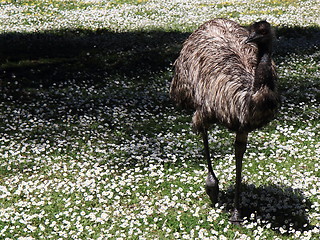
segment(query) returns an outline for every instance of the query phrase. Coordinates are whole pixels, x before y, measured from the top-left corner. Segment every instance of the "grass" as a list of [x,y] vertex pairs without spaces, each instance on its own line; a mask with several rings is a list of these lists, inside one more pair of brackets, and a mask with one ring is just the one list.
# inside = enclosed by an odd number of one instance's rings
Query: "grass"
[[[218,2],[216,6],[209,1],[172,2],[140,1],[0,1],[3,23],[0,27],[0,82],[2,91],[0,105],[0,238],[9,239],[229,239],[319,239],[320,202],[319,133],[319,89],[320,83],[319,70],[319,27],[316,1],[246,1]],[[201,138],[191,131],[191,113],[177,110],[167,96],[172,74],[172,64],[178,55],[183,41],[201,22],[214,17],[229,16],[243,24],[265,17],[276,26],[277,38],[274,57],[278,67],[279,85],[283,98],[281,110],[277,118],[262,130],[251,133],[244,161],[242,205],[244,209],[245,221],[242,227],[234,226],[228,222],[233,200],[235,167],[233,148],[234,135],[220,126],[214,126],[210,133],[210,147],[215,160],[215,168],[221,184],[219,203],[213,207],[203,188],[206,171]]]

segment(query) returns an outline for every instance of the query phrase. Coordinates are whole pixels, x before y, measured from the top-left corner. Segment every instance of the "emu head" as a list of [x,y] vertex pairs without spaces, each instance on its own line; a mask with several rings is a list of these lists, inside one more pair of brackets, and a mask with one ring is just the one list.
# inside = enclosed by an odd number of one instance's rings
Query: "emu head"
[[246,43],[251,43],[249,42],[255,43],[258,45],[262,45],[266,44],[267,45],[271,43],[274,34],[270,24],[266,21],[260,21],[252,24],[249,28],[249,37],[247,38]]

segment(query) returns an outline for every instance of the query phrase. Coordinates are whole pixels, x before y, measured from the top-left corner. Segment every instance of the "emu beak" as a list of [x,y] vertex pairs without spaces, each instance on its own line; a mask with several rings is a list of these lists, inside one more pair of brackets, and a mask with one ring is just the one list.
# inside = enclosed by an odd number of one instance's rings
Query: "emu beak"
[[251,42],[256,41],[254,40],[258,37],[256,33],[254,32],[252,32],[245,41],[246,44]]

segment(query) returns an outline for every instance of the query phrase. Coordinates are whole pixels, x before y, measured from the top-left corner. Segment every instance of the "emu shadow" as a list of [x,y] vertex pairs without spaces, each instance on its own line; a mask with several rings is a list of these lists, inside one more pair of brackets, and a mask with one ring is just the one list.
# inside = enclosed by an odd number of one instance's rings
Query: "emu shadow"
[[[277,231],[281,228],[287,231],[290,229],[303,232],[313,228],[308,219],[308,213],[311,208],[311,201],[305,196],[303,194],[301,190],[284,186],[272,185],[266,185],[257,187],[252,184],[243,184],[242,187],[243,191],[241,197],[241,208],[243,217],[249,222],[257,222],[264,225],[269,224],[271,229]],[[225,191],[220,191],[219,202],[219,206],[224,206],[226,211],[229,212],[233,209],[234,187],[230,187]]]

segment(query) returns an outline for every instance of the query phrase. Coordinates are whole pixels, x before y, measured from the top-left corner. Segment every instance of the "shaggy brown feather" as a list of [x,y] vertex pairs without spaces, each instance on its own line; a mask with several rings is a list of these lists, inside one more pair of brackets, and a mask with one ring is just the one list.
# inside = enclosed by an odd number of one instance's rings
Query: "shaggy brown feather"
[[275,66],[270,56],[263,57],[267,60],[261,61],[258,48],[256,44],[246,42],[249,36],[249,30],[230,20],[222,19],[214,19],[203,24],[194,32],[189,37],[183,45],[180,55],[174,64],[175,71],[170,90],[170,96],[177,104],[186,108],[193,108],[195,112],[192,120],[194,129],[200,131],[207,129],[211,123],[217,122],[225,126],[230,130],[239,132],[244,131],[248,132],[261,127],[273,119],[277,108],[279,104],[279,97],[275,86],[276,80]]

